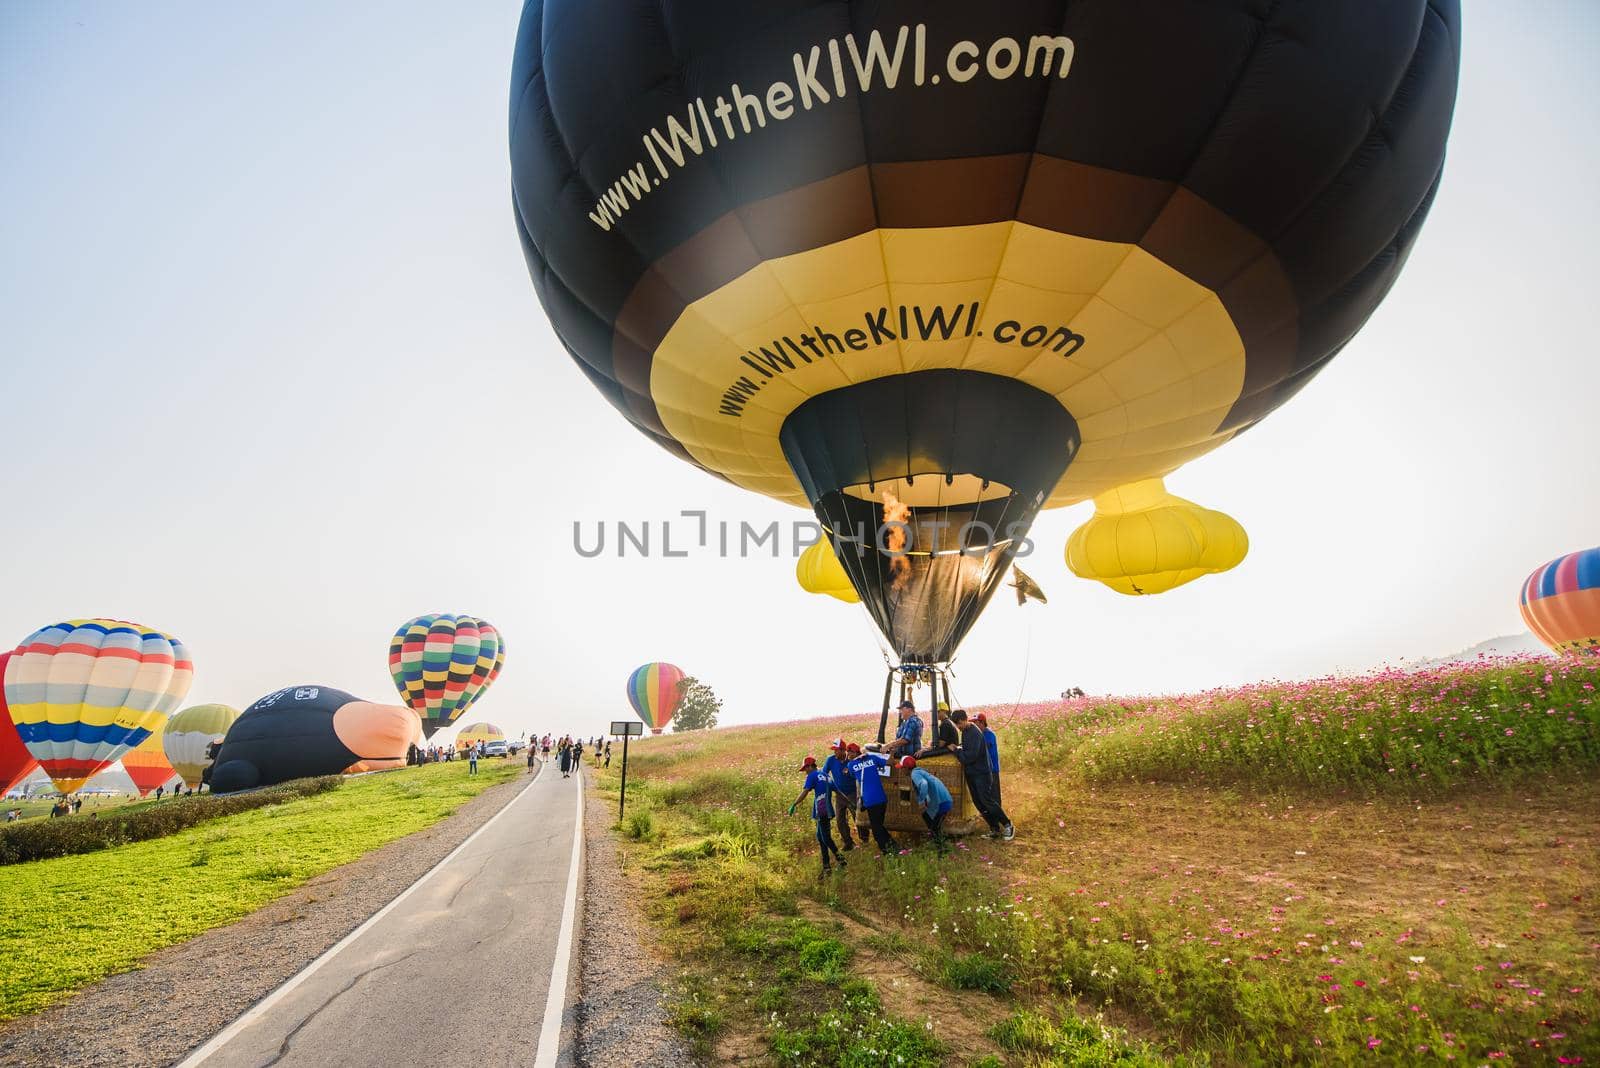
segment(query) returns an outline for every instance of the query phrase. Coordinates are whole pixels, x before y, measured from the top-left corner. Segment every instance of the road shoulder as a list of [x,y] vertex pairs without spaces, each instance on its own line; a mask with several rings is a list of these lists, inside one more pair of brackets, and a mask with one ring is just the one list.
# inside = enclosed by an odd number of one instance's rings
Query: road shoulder
[[585,846],[586,858],[580,948],[580,994],[576,1021],[578,1062],[589,1068],[635,1068],[640,1065],[697,1063],[683,1039],[670,1024],[662,997],[668,973],[654,949],[654,934],[636,908],[623,873],[612,829],[616,814],[611,802],[595,795],[592,778],[586,777]]

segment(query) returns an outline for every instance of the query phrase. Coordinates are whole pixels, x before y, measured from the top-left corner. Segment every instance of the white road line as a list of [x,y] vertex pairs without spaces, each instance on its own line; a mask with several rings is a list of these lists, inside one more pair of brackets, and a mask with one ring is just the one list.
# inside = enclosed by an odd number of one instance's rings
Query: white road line
[[227,1027],[175,1065],[174,1068],[194,1068],[202,1063],[311,977],[344,949],[408,898],[511,809],[513,805],[528,793],[528,788],[541,776],[544,766],[541,762],[540,768],[505,806],[396,897],[308,965],[259,1001]]
[[581,856],[584,797],[581,766],[577,778],[577,795],[573,842],[561,924],[534,1064],[536,1068],[553,1068],[557,1064],[566,996],[567,981],[572,945]]

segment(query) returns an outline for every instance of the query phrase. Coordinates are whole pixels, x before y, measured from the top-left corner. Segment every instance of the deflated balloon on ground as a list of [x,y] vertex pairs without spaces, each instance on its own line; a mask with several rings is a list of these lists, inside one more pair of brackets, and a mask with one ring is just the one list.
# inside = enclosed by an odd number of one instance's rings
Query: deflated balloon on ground
[[212,770],[211,789],[218,794],[305,777],[403,767],[408,747],[421,736],[417,716],[407,708],[365,702],[344,691],[321,685],[301,685],[274,691],[249,706],[229,728]]

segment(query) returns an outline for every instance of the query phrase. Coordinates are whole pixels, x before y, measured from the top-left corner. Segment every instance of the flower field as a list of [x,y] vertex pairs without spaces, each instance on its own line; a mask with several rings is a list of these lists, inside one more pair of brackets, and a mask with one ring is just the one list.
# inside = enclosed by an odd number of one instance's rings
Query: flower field
[[1265,786],[1324,787],[1361,786],[1397,792],[1428,791],[1474,781],[1506,782],[1565,768],[1590,768],[1600,765],[1600,666],[1576,659],[1508,658],[1418,673],[1392,671],[1366,676],[1256,685],[1173,698],[1098,700],[1092,698],[989,710],[1009,725],[1013,753],[1026,765],[1071,764],[1086,781],[1245,782]]
[[1216,1064],[1600,1064],[1600,911],[1599,664],[1528,658],[1426,672],[1266,684],[1176,698],[1089,700],[986,709],[1001,741],[1006,806],[1020,829],[1015,843],[969,839],[943,860],[908,840],[906,853],[885,860],[858,848],[847,871],[819,882],[810,824],[785,812],[799,786],[798,759],[838,732],[864,741],[876,715],[660,738],[640,747],[630,773],[628,860],[692,994],[704,1044],[794,1064],[891,1063],[832,1051],[777,1057],[821,1017],[773,992],[786,966],[781,952],[755,959],[727,949],[728,932],[786,923],[796,914],[841,945],[841,975],[860,968],[880,995],[882,1018],[922,1025],[946,1064],[1148,1063],[1152,1058]]

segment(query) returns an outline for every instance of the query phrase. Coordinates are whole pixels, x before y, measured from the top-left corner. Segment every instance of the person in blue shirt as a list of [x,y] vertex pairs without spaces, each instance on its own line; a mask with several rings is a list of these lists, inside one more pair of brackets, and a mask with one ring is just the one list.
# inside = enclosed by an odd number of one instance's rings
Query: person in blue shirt
[[855,780],[846,769],[848,749],[844,740],[841,736],[830,744],[831,754],[821,767],[831,786],[835,815],[844,852],[853,851],[855,843],[851,825],[854,818],[856,791]]
[[953,799],[947,787],[938,778],[927,771],[917,767],[916,759],[910,756],[902,758],[899,766],[909,772],[921,815],[931,834],[933,844],[941,855],[945,853],[947,848],[942,829],[943,824],[953,805]]
[[970,720],[965,710],[957,709],[951,713],[951,719],[961,733],[962,742],[959,757],[970,798],[990,828],[987,837],[1013,840],[1015,832],[1014,828],[995,794],[994,781],[982,732],[976,724]]
[[922,748],[923,724],[910,700],[902,700],[899,706],[899,723],[894,740],[884,747],[885,752],[897,758],[903,756],[915,756]]
[[984,741],[989,765],[993,782],[994,796],[997,803],[1003,803],[1001,787],[1000,760],[995,732],[989,727],[985,713],[980,712],[972,718],[981,731]]
[[866,752],[848,763],[847,770],[855,777],[858,801],[867,814],[872,835],[882,855],[898,853],[899,847],[886,828],[884,821],[887,804],[887,797],[882,782],[889,774],[890,759],[882,753]]
[[824,773],[819,771],[814,757],[806,756],[801,770],[806,773],[804,786],[789,810],[791,816],[809,793],[812,797],[811,816],[816,826],[816,835],[821,851],[822,874],[826,875],[832,871],[830,856],[836,858],[841,869],[846,863],[832,836],[830,828],[833,817],[832,792],[831,784]]

